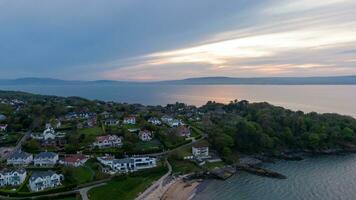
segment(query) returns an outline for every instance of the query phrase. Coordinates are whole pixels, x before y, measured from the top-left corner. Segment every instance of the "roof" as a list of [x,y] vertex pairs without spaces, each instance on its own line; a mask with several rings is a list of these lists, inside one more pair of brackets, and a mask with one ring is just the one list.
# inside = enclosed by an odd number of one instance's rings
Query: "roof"
[[52,152],[42,152],[40,153],[36,155],[35,154],[35,159],[40,159],[43,158],[41,159],[46,158],[55,158],[53,157],[57,156],[57,154]]
[[152,132],[147,130],[141,130],[139,133],[139,135],[147,134],[152,135]]
[[28,152],[24,152],[20,150],[15,152],[8,158],[13,159],[25,159],[32,155],[33,154],[26,153]]
[[83,160],[87,158],[88,157],[82,154],[68,154],[70,155],[66,155],[66,157],[64,159],[65,162],[73,163],[78,161]]
[[137,118],[134,116],[130,116],[123,118],[126,120],[133,119]]
[[197,144],[193,145],[193,148],[208,148],[208,145],[200,144]]
[[43,178],[48,176],[52,176],[57,173],[53,172],[55,171],[50,170],[48,171],[33,171],[33,172],[30,178],[30,181],[33,181],[37,179],[38,178]]
[[118,163],[134,163],[134,160],[130,158],[125,158],[121,159],[117,159],[113,160],[113,164]]
[[12,170],[14,169],[9,170],[11,169],[6,169],[1,171],[0,170],[0,174],[11,174],[15,172],[20,173],[18,174],[22,174],[26,173],[26,170],[22,169]]
[[114,140],[118,139],[118,136],[114,135],[103,135],[105,136],[100,136],[96,137],[96,140],[101,142],[106,140],[110,140],[110,137],[112,139],[116,139]]
[[111,118],[110,119],[106,119],[105,122],[115,122],[115,123],[119,120]]

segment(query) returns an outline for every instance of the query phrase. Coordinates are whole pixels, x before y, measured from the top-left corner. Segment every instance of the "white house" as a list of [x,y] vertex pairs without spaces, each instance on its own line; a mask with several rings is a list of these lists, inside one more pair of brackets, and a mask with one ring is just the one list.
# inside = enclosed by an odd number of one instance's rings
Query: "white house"
[[158,119],[154,117],[152,117],[148,119],[148,122],[154,125],[161,125],[161,121]]
[[173,119],[172,121],[168,122],[168,125],[171,127],[176,127],[184,125],[185,124],[181,121],[183,120],[177,119]]
[[113,157],[107,156],[103,156],[105,157],[97,157],[97,160],[103,164],[104,165],[110,167],[113,172],[118,173],[125,173],[132,172],[144,169],[156,167],[157,166],[156,162],[156,158],[146,157],[148,156],[142,157],[134,157],[119,159],[114,159]]
[[78,167],[84,165],[85,163],[89,158],[89,156],[81,154],[69,154],[68,156],[67,154],[61,163],[67,166]]
[[166,115],[165,115],[161,117],[162,122],[167,123],[168,123],[174,119],[170,116]]
[[199,158],[208,158],[209,156],[209,148],[208,146],[200,145],[194,145],[192,148],[192,153],[194,157]]
[[118,136],[114,135],[107,135],[103,136],[100,136],[96,137],[96,141],[93,144],[94,147],[104,148],[111,147],[121,147],[123,143],[122,142],[122,138]]
[[0,131],[1,131],[5,132],[7,129],[8,125],[6,124],[0,124]]
[[64,177],[62,174],[58,174],[52,171],[34,171],[31,176],[29,180],[29,184],[31,191],[38,192],[36,191],[41,191],[45,189],[54,188],[61,185],[61,181],[65,178]]
[[181,121],[183,120],[177,119],[175,119],[167,115],[164,115],[161,119],[162,121],[171,127],[177,127],[183,125],[185,124]]
[[23,152],[20,150],[19,150],[10,155],[10,156],[7,160],[7,165],[23,165],[25,166],[30,164],[33,160],[33,155],[25,152]]
[[152,132],[147,130],[141,130],[138,135],[139,139],[142,141],[148,141],[152,140],[153,136]]
[[21,184],[25,181],[27,174],[27,173],[25,170],[21,169],[19,170],[10,170],[0,171],[0,187],[5,186],[16,186]]
[[128,116],[130,117],[125,117],[123,121],[124,124],[132,124],[132,125],[136,124],[136,120],[135,116]]
[[100,114],[104,119],[106,119],[112,117],[112,114],[106,111],[105,111]]
[[36,155],[35,154],[34,161],[34,165],[37,166],[52,166],[56,164],[58,160],[59,159],[58,154],[51,152],[42,152]]
[[56,131],[51,127],[47,127],[43,132],[44,133],[36,134],[31,134],[31,136],[33,139],[42,140],[46,140],[44,141],[50,140],[54,140],[59,138],[63,138],[65,137],[65,133],[58,132],[54,132]]

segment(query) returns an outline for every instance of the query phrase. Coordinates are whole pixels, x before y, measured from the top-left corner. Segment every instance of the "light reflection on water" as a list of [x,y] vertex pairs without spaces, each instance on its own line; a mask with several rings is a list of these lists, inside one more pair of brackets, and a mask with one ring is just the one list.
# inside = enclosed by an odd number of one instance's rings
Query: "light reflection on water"
[[356,86],[335,86],[311,85],[291,86],[269,85],[115,85],[69,86],[35,86],[28,85],[24,86],[0,86],[0,89],[7,90],[16,90],[44,94],[63,96],[79,96],[87,98],[130,103],[139,103],[147,105],[153,105],[173,103],[178,101],[194,105],[201,105],[210,100],[225,103],[235,99],[246,100],[253,102],[260,102],[264,101],[291,109],[296,110],[324,112],[335,112],[349,115],[356,116]]

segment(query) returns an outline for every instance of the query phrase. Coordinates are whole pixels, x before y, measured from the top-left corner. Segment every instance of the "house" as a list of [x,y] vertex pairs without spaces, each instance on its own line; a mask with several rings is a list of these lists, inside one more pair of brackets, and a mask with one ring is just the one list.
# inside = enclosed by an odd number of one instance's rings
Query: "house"
[[157,166],[156,162],[156,158],[148,157],[149,156],[141,157],[132,157],[120,159],[114,159],[113,157],[107,156],[103,156],[105,157],[99,157],[96,159],[104,165],[110,167],[111,170],[115,173],[125,173],[132,172],[144,169],[156,167]]
[[177,127],[183,125],[185,124],[181,121],[183,120],[177,119],[175,119],[167,115],[165,115],[160,119],[169,126],[172,127]]
[[152,140],[153,136],[152,132],[147,130],[141,130],[138,135],[139,139],[142,141],[148,141]]
[[0,171],[0,187],[7,186],[17,186],[21,184],[25,181],[27,174],[26,170],[21,169],[19,170],[8,170]]
[[199,158],[208,158],[209,156],[209,148],[208,146],[200,145],[194,145],[192,148],[192,153],[194,157]]
[[161,121],[158,119],[154,117],[152,117],[148,119],[148,122],[154,125],[161,125]]
[[69,112],[71,113],[67,113],[64,117],[65,119],[70,121],[78,118],[78,117],[77,113],[73,112]]
[[122,138],[115,135],[106,135],[104,136],[100,136],[96,137],[96,140],[93,144],[94,147],[104,148],[111,147],[121,147],[123,143],[122,142]]
[[58,119],[53,120],[51,123],[46,123],[45,128],[48,129],[52,128],[53,127],[57,128],[57,129],[61,127],[61,125],[62,125],[60,120]]
[[92,127],[97,125],[97,117],[96,116],[93,116],[89,117],[86,121],[86,126],[88,127]]
[[44,133],[35,133],[31,134],[31,138],[39,140],[43,140],[45,141],[50,140],[54,140],[64,138],[66,134],[61,132],[55,132],[55,131],[52,127],[48,127],[42,132]]
[[190,137],[191,134],[189,126],[185,125],[183,125],[176,128],[176,133],[178,136],[185,137]]
[[100,114],[104,119],[106,119],[112,117],[112,114],[106,111],[105,111]]
[[29,184],[31,191],[38,192],[36,191],[41,191],[47,189],[54,188],[61,185],[61,181],[65,178],[64,177],[62,174],[58,174],[52,171],[34,171],[31,176],[29,180]]
[[19,151],[16,151],[12,154],[10,156],[7,160],[7,165],[21,165],[25,166],[30,164],[33,160],[33,155],[22,151],[21,150],[17,150]]
[[119,120],[113,119],[106,119],[104,122],[105,125],[108,126],[115,126],[119,124]]
[[136,120],[135,116],[128,116],[130,117],[125,117],[123,123],[126,124],[132,124],[132,125],[136,124]]
[[167,124],[171,121],[173,120],[173,118],[167,115],[163,115],[165,116],[161,117],[162,122],[163,122]]
[[169,126],[173,128],[176,127],[184,125],[185,124],[181,121],[183,120],[178,119],[174,119],[169,122],[168,123]]
[[89,158],[89,156],[81,154],[69,154],[68,156],[67,154],[61,163],[67,166],[78,167],[84,165],[85,163]]
[[37,166],[52,166],[56,164],[58,160],[59,159],[58,154],[51,152],[42,152],[36,155],[35,154],[34,161],[34,165]]
[[0,133],[1,131],[5,132],[7,129],[8,125],[6,124],[0,124]]

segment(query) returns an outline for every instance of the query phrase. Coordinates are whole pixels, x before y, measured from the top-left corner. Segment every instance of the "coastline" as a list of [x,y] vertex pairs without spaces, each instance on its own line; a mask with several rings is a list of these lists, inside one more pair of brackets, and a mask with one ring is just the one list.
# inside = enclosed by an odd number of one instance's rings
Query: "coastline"
[[164,193],[162,197],[162,200],[188,200],[193,199],[197,192],[197,189],[201,184],[203,180],[201,179],[186,180],[182,179],[177,179]]

